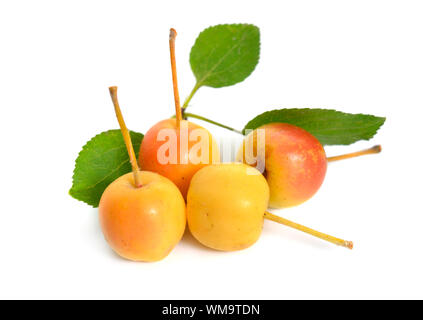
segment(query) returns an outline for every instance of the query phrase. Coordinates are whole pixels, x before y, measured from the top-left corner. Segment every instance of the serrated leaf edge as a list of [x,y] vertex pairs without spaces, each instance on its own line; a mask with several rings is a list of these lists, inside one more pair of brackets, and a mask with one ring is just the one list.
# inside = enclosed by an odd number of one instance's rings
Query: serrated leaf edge
[[[202,34],[210,29],[217,27],[224,26],[251,26],[257,28],[257,29],[259,33],[259,40],[258,55],[257,62],[254,67],[248,75],[243,79],[232,84],[224,86],[218,87],[212,87],[215,88],[229,87],[244,81],[247,78],[254,72],[257,66],[260,61],[261,47],[261,36],[259,27],[253,24],[245,23],[237,23],[235,24],[219,24],[207,27],[202,31],[199,33],[191,49],[196,45],[199,38]],[[205,85],[202,83],[207,76],[204,76],[202,80],[198,80],[196,76],[196,87],[200,88],[201,87]],[[232,52],[235,47],[233,47],[218,61],[222,61],[230,52]],[[191,51],[190,53],[190,63],[191,69],[193,69],[191,63]],[[217,68],[217,64],[213,69],[213,70]],[[193,71],[194,75],[196,74]],[[208,72],[209,76],[210,72]]]
[[[242,130],[242,132],[245,136],[245,131],[252,128],[248,128],[248,125],[260,116],[274,112],[283,110],[298,111],[314,110],[323,111],[331,111],[340,114],[344,114],[362,116],[368,116],[376,118],[381,120],[381,123],[375,131],[374,134],[365,138],[359,139],[355,141],[368,141],[374,137],[385,123],[386,119],[386,117],[382,117],[369,114],[359,113],[348,113],[333,109],[313,108],[283,108],[281,109],[275,109],[263,112],[252,119],[246,124]],[[271,122],[267,122],[270,123],[276,123],[281,121],[273,121]],[[352,143],[348,143],[346,144],[335,144],[338,145],[347,145]],[[252,129],[254,130],[258,128],[259,127]]]
[[[87,150],[95,139],[101,135],[116,131],[121,131],[118,129],[109,129],[111,130],[104,131],[98,134],[97,134],[85,143],[78,155],[75,161],[75,164],[72,177],[72,187],[69,189],[68,194],[73,198],[77,200],[85,203],[95,208],[97,207],[95,202],[78,199],[74,193],[80,191],[92,189],[123,166],[125,163],[129,162],[129,157],[128,160],[121,163],[117,168],[107,175],[105,177],[95,184],[88,187],[80,188],[82,189],[74,188],[75,178],[77,168],[78,164],[78,161],[82,153]],[[130,131],[136,134],[141,134],[141,133]],[[121,149],[119,148],[115,148],[112,150]],[[121,148],[125,148],[124,144]]]

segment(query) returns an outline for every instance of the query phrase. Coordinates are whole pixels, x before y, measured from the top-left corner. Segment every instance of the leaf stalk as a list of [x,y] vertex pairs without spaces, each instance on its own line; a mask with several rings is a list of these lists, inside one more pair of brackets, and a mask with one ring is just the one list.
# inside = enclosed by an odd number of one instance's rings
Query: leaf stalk
[[193,118],[207,122],[212,124],[226,129],[237,133],[242,135],[244,134],[240,131],[231,127],[220,123],[202,116],[196,114],[190,113],[185,113],[184,115],[189,118]]
[[186,114],[185,113],[186,108],[187,108],[189,103],[197,91],[201,86],[198,82],[197,82],[189,95],[185,100],[182,107],[182,115]]

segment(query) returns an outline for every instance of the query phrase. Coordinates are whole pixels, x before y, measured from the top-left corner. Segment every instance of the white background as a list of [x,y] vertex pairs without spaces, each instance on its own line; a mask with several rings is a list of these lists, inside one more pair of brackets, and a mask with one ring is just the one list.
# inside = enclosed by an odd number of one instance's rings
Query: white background
[[[230,298],[423,298],[422,255],[422,173],[423,41],[422,1],[106,1],[1,1],[0,8],[0,92],[1,116],[0,298],[137,298],[141,299]],[[205,249],[188,234],[166,260],[151,264],[125,261],[114,254],[103,239],[97,220],[97,211],[69,196],[74,161],[84,143],[99,132],[118,127],[107,88],[118,84],[121,105],[129,128],[141,132],[174,113],[168,46],[168,29],[173,26],[178,31],[177,54],[181,99],[188,94],[195,82],[187,59],[197,34],[209,25],[238,22],[254,23],[261,29],[261,59],[254,73],[243,83],[223,89],[201,88],[193,99],[189,110],[239,128],[262,111],[285,107],[321,107],[356,113],[368,113],[387,117],[386,123],[374,139],[349,146],[327,148],[328,156],[382,144],[382,154],[330,164],[325,182],[318,194],[302,206],[277,212],[285,217],[314,228],[355,242],[355,250],[349,251],[271,222],[265,222],[262,238],[252,247],[241,252],[223,253]],[[235,148],[242,138],[235,134],[201,123],[228,146]]]

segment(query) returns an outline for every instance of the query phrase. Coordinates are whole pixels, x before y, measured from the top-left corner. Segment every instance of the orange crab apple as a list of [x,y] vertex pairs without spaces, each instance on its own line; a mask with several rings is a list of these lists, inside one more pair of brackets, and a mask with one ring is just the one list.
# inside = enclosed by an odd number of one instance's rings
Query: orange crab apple
[[218,163],[220,159],[219,150],[216,142],[208,131],[197,124],[182,120],[178,129],[176,119],[166,119],[153,126],[146,134],[143,139],[140,150],[139,161],[141,169],[156,172],[168,178],[177,185],[184,197],[186,196],[191,178],[197,171],[206,166],[213,163]]
[[141,144],[139,156],[139,162],[141,169],[156,172],[168,178],[176,184],[185,198],[187,193],[192,176],[200,169],[210,164],[220,162],[220,157],[218,145],[209,132],[201,126],[182,119],[182,115],[179,96],[176,68],[175,49],[175,43],[176,31],[171,28],[169,40],[173,86],[176,114],[176,118],[163,120],[154,125],[145,135]]

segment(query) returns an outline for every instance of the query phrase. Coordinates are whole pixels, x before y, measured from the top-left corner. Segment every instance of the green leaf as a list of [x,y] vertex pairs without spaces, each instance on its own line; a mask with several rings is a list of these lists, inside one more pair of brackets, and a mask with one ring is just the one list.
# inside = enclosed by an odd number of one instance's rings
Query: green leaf
[[208,86],[216,88],[233,85],[244,80],[253,72],[259,60],[260,44],[260,34],[259,30],[256,26],[248,24],[224,24],[210,27],[201,32],[190,52],[190,64],[197,81],[196,88],[203,86]]
[[[69,194],[76,199],[85,202],[94,207],[98,207],[101,196],[106,187],[117,178],[131,171],[131,167],[125,144],[120,130],[110,130],[99,134],[86,143],[75,162],[75,167],[73,177],[73,184]],[[139,151],[141,142],[143,138],[143,134],[130,131],[130,135],[137,158]]]
[[350,114],[334,110],[320,109],[307,109],[284,109],[269,111],[261,114],[254,118],[244,127],[243,132],[247,129],[255,129],[265,124],[277,122],[288,123],[302,128],[314,135],[323,145],[348,145],[360,140],[368,140],[374,136],[378,130],[384,123],[386,118],[363,114]]

